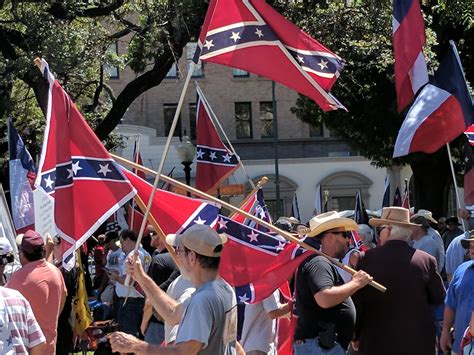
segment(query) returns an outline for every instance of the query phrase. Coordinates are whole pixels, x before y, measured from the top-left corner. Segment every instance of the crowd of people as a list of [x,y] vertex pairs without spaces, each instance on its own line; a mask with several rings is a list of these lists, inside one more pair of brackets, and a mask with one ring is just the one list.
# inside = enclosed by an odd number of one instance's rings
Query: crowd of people
[[[196,224],[180,234],[159,237],[152,226],[148,226],[141,244],[137,246],[137,234],[134,230],[111,231],[99,236],[80,262],[85,265],[87,290],[91,300],[100,301],[100,307],[94,310],[94,319],[114,319],[119,329],[108,336],[109,352],[148,354],[246,354],[251,355],[278,354],[277,319],[294,316],[295,324],[293,348],[295,354],[343,354],[392,355],[474,354],[472,336],[474,332],[474,223],[463,232],[459,218],[469,225],[469,214],[461,209],[456,217],[434,219],[430,211],[420,209],[414,214],[402,207],[384,207],[380,218],[371,218],[368,225],[360,225],[334,211],[315,215],[306,226],[293,218],[284,218],[277,221],[278,226],[291,232],[326,255],[308,253],[290,280],[295,302],[287,302],[277,290],[269,297],[258,303],[245,305],[238,302],[233,288],[219,276],[220,257],[227,241],[226,236],[205,225]],[[56,238],[44,238],[32,229],[17,238],[19,264],[15,262],[12,247],[5,238],[0,238],[0,354],[68,354],[74,351],[71,317],[74,297],[77,291],[77,269],[65,270],[61,264],[61,241]],[[88,253],[94,257],[95,270],[93,277],[88,276]],[[353,274],[335,265],[332,259],[338,260],[355,269]],[[370,286],[373,280],[386,287],[385,293]],[[361,245],[354,245],[354,231],[361,237]]]

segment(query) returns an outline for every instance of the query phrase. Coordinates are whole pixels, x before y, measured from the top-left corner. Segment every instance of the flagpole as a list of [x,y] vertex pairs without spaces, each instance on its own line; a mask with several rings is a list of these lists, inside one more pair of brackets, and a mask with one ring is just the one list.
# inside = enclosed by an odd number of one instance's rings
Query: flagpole
[[252,180],[246,170],[239,156],[234,148],[225,132],[212,108],[203,93],[198,83],[195,81],[196,88],[199,93],[199,96],[204,100],[206,105],[209,109],[211,114],[210,117],[213,122],[218,126],[220,130],[227,142],[234,155],[237,157],[240,165],[249,182],[253,189],[255,189],[255,186]]
[[[223,207],[232,212],[240,214],[267,228],[280,235],[289,241],[293,242],[308,250],[312,251],[318,255],[323,256],[331,262],[349,273],[352,275],[357,272],[348,266],[334,259],[328,255],[305,243],[291,234],[265,221],[230,204],[217,198],[169,177],[165,175],[161,175],[161,179],[169,183],[177,186],[197,196],[221,205]],[[136,169],[140,170],[149,174],[157,174],[157,172],[142,166],[136,164],[126,159],[111,153],[109,154],[117,161]],[[371,281],[370,285],[380,291],[385,292],[386,288],[375,281]]]
[[[458,188],[455,175],[450,148],[450,144],[448,143],[446,143],[451,170],[453,179],[453,183],[455,188],[456,200],[456,204],[458,209],[461,209],[461,207],[459,195]],[[466,232],[466,227],[464,221],[465,220],[462,220],[462,224],[464,232]]]
[[[133,158],[135,163],[139,164],[138,160],[140,137],[139,133],[138,135],[137,133],[135,136],[135,148],[134,155],[135,155]],[[133,229],[134,224],[135,204],[135,199],[132,200],[131,219],[130,224],[130,229],[134,230]]]
[[[157,172],[154,172],[155,176],[155,179],[153,184],[153,188],[151,192],[140,229],[134,251],[134,257],[137,258],[137,252],[140,246],[146,224],[150,213],[151,207],[157,187],[161,178],[163,177],[162,173],[164,165],[170,145],[172,139],[175,131],[188,86],[194,70],[194,62],[191,62],[188,71],[187,75],[179,100],[165,146],[162,155],[159,166]],[[127,274],[124,285],[129,286],[129,292],[130,290],[130,276]]]
[[[152,226],[154,227],[157,234],[159,238],[161,238],[164,245],[173,259],[176,265],[178,265],[178,261],[177,256],[174,249],[167,243],[166,242],[166,235],[152,214],[149,215],[149,220]],[[146,206],[142,199],[137,195],[134,196],[134,200],[135,200],[137,204],[142,210],[146,208]]]

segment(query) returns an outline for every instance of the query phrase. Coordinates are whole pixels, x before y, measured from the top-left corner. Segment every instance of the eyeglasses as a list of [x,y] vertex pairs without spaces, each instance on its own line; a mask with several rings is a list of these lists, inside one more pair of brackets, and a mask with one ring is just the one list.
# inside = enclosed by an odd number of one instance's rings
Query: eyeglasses
[[337,232],[328,232],[335,235],[340,235],[346,239],[351,239],[352,237],[352,233],[349,231],[337,231],[339,232],[335,231]]

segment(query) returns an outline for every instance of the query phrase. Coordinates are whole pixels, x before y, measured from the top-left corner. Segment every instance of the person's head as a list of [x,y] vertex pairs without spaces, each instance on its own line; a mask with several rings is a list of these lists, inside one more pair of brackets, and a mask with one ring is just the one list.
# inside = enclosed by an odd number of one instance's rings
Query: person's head
[[227,237],[223,234],[219,234],[213,229],[206,225],[195,224],[181,234],[171,234],[166,237],[166,242],[175,248],[179,263],[181,268],[188,274],[190,278],[195,278],[197,274],[203,271],[213,271],[217,272],[219,266],[221,254],[223,250],[224,245],[227,241]]
[[122,250],[123,250],[125,254],[127,254],[132,251],[135,247],[138,237],[135,231],[134,231],[130,229],[125,229],[127,230],[122,230],[120,234],[120,241],[122,245]]
[[381,218],[373,218],[369,220],[369,224],[377,229],[377,233],[379,237],[380,243],[382,246],[389,240],[398,240],[409,241],[415,227],[420,227],[420,224],[411,223],[408,209],[401,207],[387,207],[383,209]]
[[464,249],[466,249],[471,260],[474,260],[474,230],[471,230],[469,233],[469,237],[464,239],[461,239],[461,244]]
[[45,256],[45,245],[43,237],[37,232],[32,230],[28,230],[28,231],[24,233],[19,249],[20,251],[19,255],[21,264],[25,265],[31,262],[37,261],[43,259]]
[[458,218],[455,216],[451,216],[453,217],[449,217],[446,221],[447,227],[448,230],[453,231],[457,229],[461,224],[460,225]]
[[113,230],[111,231],[106,232],[105,237],[104,243],[107,248],[114,251],[118,249],[119,247],[117,244],[118,239],[119,241],[119,233]]
[[153,226],[149,224],[147,227],[147,235],[151,237],[150,243],[151,247],[157,249],[159,253],[160,252],[164,250],[166,248],[164,242],[161,237],[159,237],[155,230]]
[[373,240],[374,235],[373,230],[371,227],[366,224],[359,224],[358,234],[360,237],[365,246],[370,246]]
[[442,233],[446,230],[447,226],[446,221],[446,217],[440,217],[438,220],[438,228],[437,228],[440,233]]
[[430,226],[430,222],[424,217],[416,214],[411,218],[411,222],[415,224],[419,224],[421,226],[417,227],[413,227],[413,231],[411,237],[414,240],[418,240],[428,234],[428,230]]
[[342,259],[346,253],[350,245],[352,238],[352,231],[358,231],[358,226],[354,220],[340,216],[338,212],[334,211],[330,211],[313,217],[310,221],[310,230],[306,238],[315,238],[320,240],[322,251],[332,257]]
[[13,250],[9,242],[6,237],[0,237],[0,278],[1,278],[3,274],[4,268],[7,264],[11,263],[14,261]]

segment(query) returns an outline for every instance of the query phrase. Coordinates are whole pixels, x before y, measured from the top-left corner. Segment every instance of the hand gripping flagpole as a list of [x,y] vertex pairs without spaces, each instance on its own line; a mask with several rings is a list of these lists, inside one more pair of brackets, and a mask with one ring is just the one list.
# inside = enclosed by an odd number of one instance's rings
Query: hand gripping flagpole
[[[137,252],[140,246],[144,231],[148,218],[156,190],[160,180],[160,177],[163,178],[162,172],[172,138],[174,134],[177,124],[186,93],[191,78],[194,70],[194,62],[191,62],[188,71],[187,75],[179,100],[175,114],[173,120],[166,143],[164,149],[159,166],[157,172],[153,172],[155,175],[155,179],[153,184],[153,188],[150,195],[146,209],[144,213],[143,219],[134,251],[134,258],[138,257],[137,256]],[[129,283],[130,285],[130,276],[127,274],[124,285],[129,286],[129,294],[131,289]],[[140,165],[136,165],[138,170],[144,170]]]
[[199,95],[205,103],[206,105],[209,109],[211,114],[210,117],[213,122],[218,126],[220,130],[227,142],[234,155],[237,157],[240,165],[249,182],[253,189],[255,189],[255,186],[252,180],[246,170],[239,156],[230,141],[225,132],[212,108],[200,88],[199,84],[195,82],[197,92],[198,90]]
[[[265,221],[230,204],[217,198],[192,187],[178,181],[165,175],[161,175],[162,180],[188,191],[197,196],[221,205],[223,207],[232,212],[241,214],[248,218],[280,235],[289,241],[293,242],[308,250],[312,251],[316,254],[325,257],[331,262],[352,275],[357,272],[355,270],[333,258],[328,255],[305,243],[289,233]],[[136,164],[119,156],[110,153],[111,156],[117,161],[133,168],[138,169],[149,174],[157,174],[157,172],[142,166]],[[375,281],[371,281],[370,285],[381,292],[385,292],[386,288]]]

